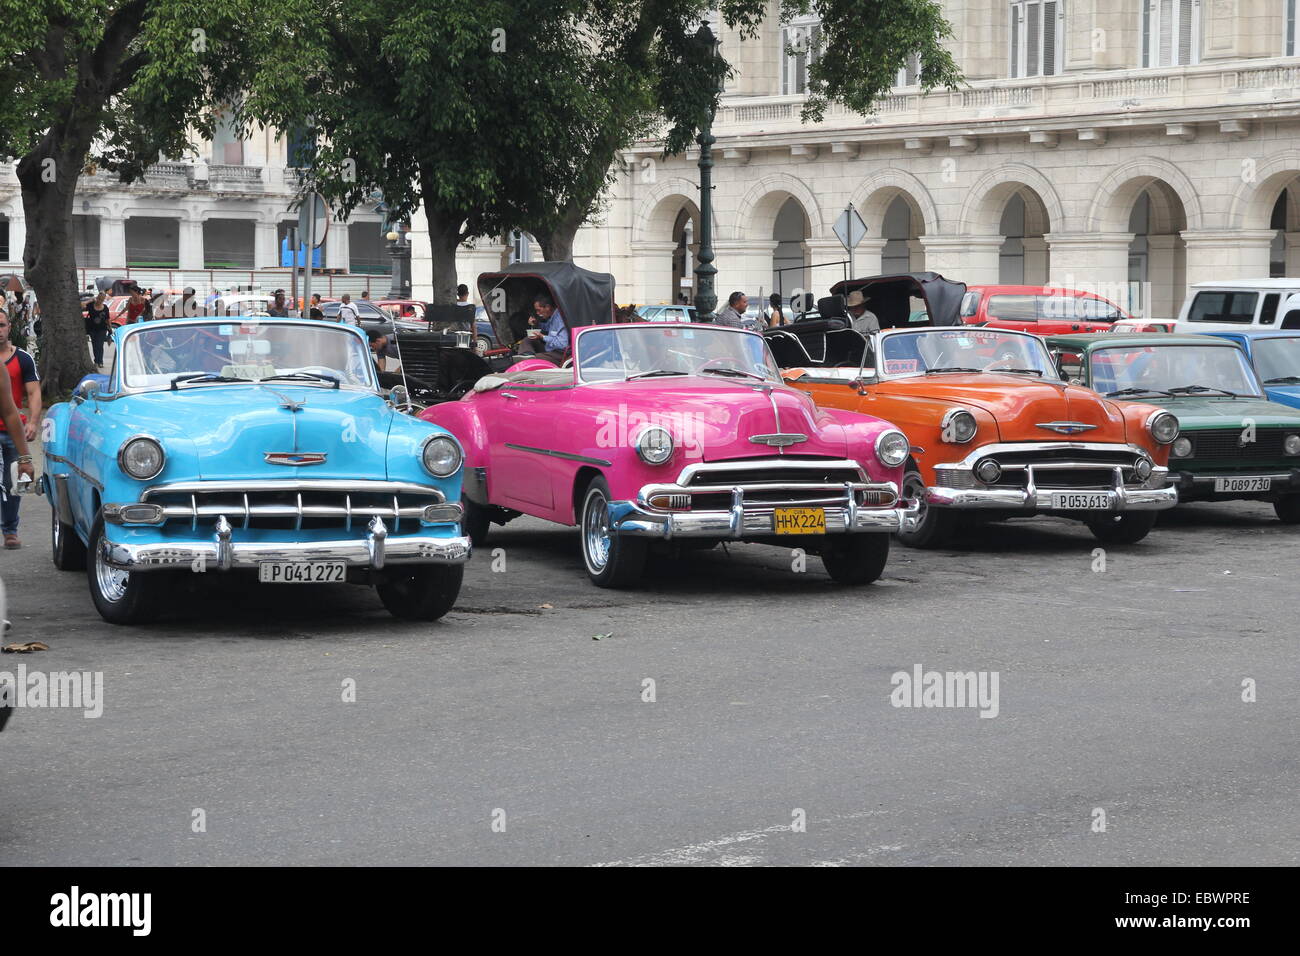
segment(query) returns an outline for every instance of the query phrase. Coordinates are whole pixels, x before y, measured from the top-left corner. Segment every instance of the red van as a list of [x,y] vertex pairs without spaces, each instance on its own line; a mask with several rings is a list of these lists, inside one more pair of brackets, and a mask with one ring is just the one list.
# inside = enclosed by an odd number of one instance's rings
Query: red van
[[1008,285],[971,285],[963,299],[960,314],[966,324],[1033,332],[1042,335],[1062,334],[1073,332],[1108,332],[1114,321],[1131,318],[1126,312],[1108,300],[1090,292],[1042,286]]

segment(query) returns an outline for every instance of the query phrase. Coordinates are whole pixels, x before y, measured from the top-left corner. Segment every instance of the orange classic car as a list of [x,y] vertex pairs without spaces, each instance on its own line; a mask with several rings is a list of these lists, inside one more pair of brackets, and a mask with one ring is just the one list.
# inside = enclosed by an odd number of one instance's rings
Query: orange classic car
[[898,534],[904,543],[918,547],[937,547],[950,535],[962,511],[994,519],[1049,514],[1083,520],[1097,539],[1110,543],[1133,543],[1147,536],[1159,511],[1175,506],[1178,493],[1166,478],[1170,445],[1178,436],[1177,417],[1158,407],[1113,401],[1062,379],[1041,338],[1023,331],[962,326],[957,310],[965,287],[930,272],[841,282],[833,291],[863,291],[849,312],[842,294],[821,299],[816,316],[766,335],[788,382],[810,393],[819,405],[865,413],[891,422],[904,431],[912,446],[904,477],[904,496],[921,505]]

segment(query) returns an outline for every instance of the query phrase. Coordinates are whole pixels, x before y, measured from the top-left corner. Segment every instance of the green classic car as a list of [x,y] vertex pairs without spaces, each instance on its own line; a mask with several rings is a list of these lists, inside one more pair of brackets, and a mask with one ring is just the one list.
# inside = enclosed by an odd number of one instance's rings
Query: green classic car
[[1168,476],[1178,489],[1180,501],[1264,500],[1272,502],[1280,521],[1300,524],[1300,410],[1265,400],[1264,391],[1243,350],[1234,341],[1192,334],[1107,334],[1049,336],[1045,339],[1063,377],[1096,390],[1106,397],[1166,407],[1177,416],[1181,431],[1171,450]]

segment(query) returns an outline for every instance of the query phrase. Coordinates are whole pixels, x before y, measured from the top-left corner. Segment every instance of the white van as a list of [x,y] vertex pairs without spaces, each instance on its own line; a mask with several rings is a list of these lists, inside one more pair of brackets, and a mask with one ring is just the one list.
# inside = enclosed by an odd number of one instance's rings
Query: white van
[[1181,332],[1238,331],[1245,329],[1300,329],[1300,278],[1268,278],[1195,283],[1185,301],[1173,331]]

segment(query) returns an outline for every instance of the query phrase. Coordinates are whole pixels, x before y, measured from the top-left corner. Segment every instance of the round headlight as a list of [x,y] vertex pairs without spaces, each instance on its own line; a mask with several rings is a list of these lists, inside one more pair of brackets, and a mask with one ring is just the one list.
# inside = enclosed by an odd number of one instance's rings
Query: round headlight
[[975,469],[975,475],[982,482],[986,484],[991,484],[996,483],[1001,476],[1002,470],[998,462],[994,459],[988,458],[979,462]]
[[118,455],[119,465],[123,471],[132,477],[141,480],[149,480],[160,474],[164,466],[165,456],[161,445],[153,439],[145,437],[131,438],[122,445]]
[[1149,458],[1143,457],[1137,460],[1134,466],[1134,471],[1137,478],[1142,481],[1147,480],[1151,476],[1153,469],[1153,463]]
[[425,442],[422,452],[422,464],[433,476],[445,478],[455,474],[461,467],[463,456],[459,444],[448,435],[436,435]]
[[957,410],[948,413],[943,420],[941,428],[941,437],[943,441],[951,443],[964,443],[969,441],[975,436],[977,429],[977,422],[972,414],[964,410]]
[[1284,450],[1285,454],[1291,456],[1300,455],[1300,434],[1288,434],[1284,440]]
[[1177,418],[1172,414],[1166,411],[1161,411],[1152,416],[1148,421],[1149,430],[1156,441],[1162,444],[1169,444],[1177,438],[1179,431],[1179,424]]
[[1179,437],[1172,445],[1171,453],[1174,458],[1184,458],[1189,457],[1192,453],[1192,444],[1189,438],[1185,437]]
[[889,467],[898,467],[906,461],[910,453],[910,442],[902,432],[895,430],[888,430],[881,433],[878,437],[875,444],[877,456],[881,463]]
[[674,447],[674,441],[671,435],[665,428],[658,426],[650,426],[642,430],[635,442],[637,454],[646,464],[655,465],[662,465],[671,458]]

